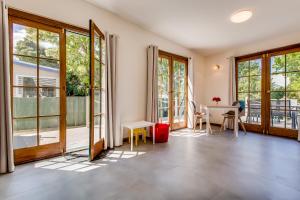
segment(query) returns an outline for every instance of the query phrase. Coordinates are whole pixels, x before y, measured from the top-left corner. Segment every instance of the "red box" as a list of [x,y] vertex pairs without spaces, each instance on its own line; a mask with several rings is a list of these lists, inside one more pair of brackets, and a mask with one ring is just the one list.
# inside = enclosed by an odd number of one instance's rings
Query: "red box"
[[[158,143],[163,143],[168,142],[169,132],[170,125],[168,124],[156,123],[155,128],[155,142]],[[152,126],[150,131],[151,133],[151,137],[153,133],[152,131]]]

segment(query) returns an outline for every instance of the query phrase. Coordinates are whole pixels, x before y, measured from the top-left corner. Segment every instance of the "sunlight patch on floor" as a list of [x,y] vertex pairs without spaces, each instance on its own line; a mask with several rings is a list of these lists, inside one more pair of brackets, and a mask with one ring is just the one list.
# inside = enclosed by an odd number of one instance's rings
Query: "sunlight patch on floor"
[[135,157],[142,155],[143,155],[147,152],[130,151],[110,150],[105,157],[98,160],[93,161],[89,161],[88,157],[74,156],[68,155],[55,158],[35,163],[34,166],[36,168],[40,168],[45,169],[66,171],[85,172],[93,170],[99,168],[104,167],[112,163],[115,163],[121,160],[127,159]]
[[170,134],[170,136],[177,137],[190,137],[195,138],[203,136],[206,136],[207,135],[206,130],[196,130],[194,133],[192,129],[182,129],[184,130],[172,131]]

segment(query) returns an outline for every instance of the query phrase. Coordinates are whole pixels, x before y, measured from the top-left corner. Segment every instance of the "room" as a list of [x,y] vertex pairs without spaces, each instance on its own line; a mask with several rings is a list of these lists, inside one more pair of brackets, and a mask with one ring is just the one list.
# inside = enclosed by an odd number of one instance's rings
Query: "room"
[[0,199],[195,199],[300,199],[300,41],[299,13],[300,0],[229,0],[225,1],[215,0],[121,0],[0,0],[0,175]]

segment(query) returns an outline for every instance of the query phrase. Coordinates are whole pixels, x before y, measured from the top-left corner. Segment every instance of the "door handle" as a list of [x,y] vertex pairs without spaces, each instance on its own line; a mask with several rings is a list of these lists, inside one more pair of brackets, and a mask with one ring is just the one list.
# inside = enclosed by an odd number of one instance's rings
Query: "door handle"
[[270,90],[267,90],[266,93],[270,94]]

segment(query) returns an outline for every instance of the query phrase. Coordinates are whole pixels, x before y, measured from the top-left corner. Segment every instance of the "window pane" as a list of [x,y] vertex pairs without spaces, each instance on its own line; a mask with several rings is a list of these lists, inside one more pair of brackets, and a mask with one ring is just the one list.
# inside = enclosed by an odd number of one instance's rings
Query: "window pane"
[[296,91],[298,92],[288,92],[286,93],[287,107],[288,105],[287,109],[291,110],[295,110],[300,111],[300,91]]
[[285,128],[285,114],[283,110],[271,110],[270,113],[270,123],[271,127],[274,127]]
[[60,91],[59,89],[51,88],[40,88],[39,91],[39,112],[40,116],[55,115],[60,115]]
[[284,91],[285,89],[285,75],[283,74],[274,74],[276,75],[271,75],[271,91]]
[[39,133],[40,137],[40,145],[55,143],[59,142],[59,124],[60,117],[56,116],[58,117],[43,117],[39,118],[39,123],[40,129]]
[[256,124],[260,124],[261,122],[261,93],[259,92],[255,93],[251,93],[250,96],[250,107],[248,123]]
[[249,76],[249,61],[245,61],[243,62],[239,62],[238,65],[238,75],[239,77],[244,76]]
[[280,110],[284,111],[285,109],[285,94],[282,92],[275,92],[271,93],[271,109]]
[[100,142],[101,136],[100,130],[101,122],[101,116],[95,116],[94,119],[94,144],[98,142],[99,140]]
[[55,59],[59,60],[59,34],[57,33],[47,31],[43,30],[39,30],[39,57]]
[[299,126],[299,122],[297,118],[297,117],[300,113],[298,109],[298,111],[294,110],[287,110],[286,115],[286,128],[290,129],[294,129],[297,130]]
[[105,40],[101,39],[101,52],[102,50],[101,55],[102,56],[101,60],[103,64],[106,64],[106,58],[105,60],[106,56],[105,57],[106,53],[106,45]]
[[17,118],[18,117],[32,117],[37,116],[37,89],[35,88],[14,88],[13,91],[13,117]]
[[99,60],[100,62],[100,39],[99,35],[95,32],[94,45],[94,53],[95,59]]
[[280,56],[275,56],[271,57],[271,73],[275,73],[284,72],[285,70],[285,55],[278,55]]
[[294,52],[296,53],[291,53],[286,55],[286,68],[287,72],[294,71],[300,71],[300,52]]
[[257,91],[261,91],[261,76],[250,76],[250,92]]
[[288,91],[295,91],[300,90],[300,72],[290,72],[292,73],[287,73],[286,76],[286,86]]
[[249,77],[240,77],[242,78],[238,78],[238,91],[241,92],[248,92],[249,90]]
[[100,88],[101,72],[101,65],[99,61],[99,60],[94,59],[94,87],[99,88]]
[[250,63],[250,74],[251,76],[256,75],[261,75],[261,67],[262,69],[261,63],[261,59],[257,59],[255,60],[251,60]]
[[59,61],[52,60],[46,59],[39,59],[39,86],[54,87],[60,87],[60,65]]
[[14,149],[37,146],[37,119],[35,118],[28,118],[26,119],[14,119],[13,122],[13,133],[14,139],[13,141],[14,145]]
[[96,90],[95,88],[94,93],[94,115],[100,114],[101,112],[101,90]]
[[18,86],[27,86],[36,87],[37,85],[37,79],[36,81],[37,73],[37,62],[36,58],[33,58],[21,56],[14,56],[13,59],[13,85]]
[[13,24],[13,53],[16,54],[31,56],[37,56],[37,29],[17,24]]

